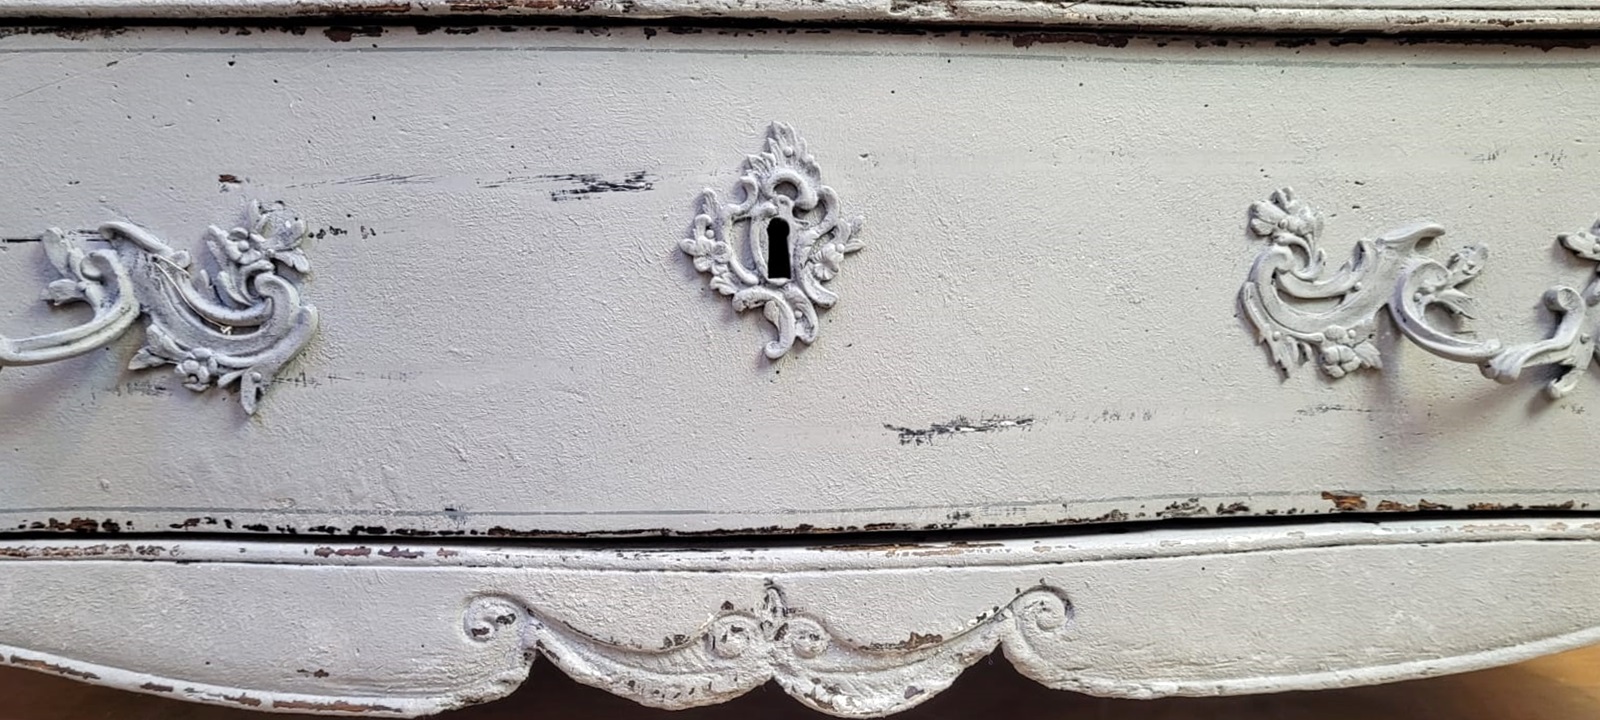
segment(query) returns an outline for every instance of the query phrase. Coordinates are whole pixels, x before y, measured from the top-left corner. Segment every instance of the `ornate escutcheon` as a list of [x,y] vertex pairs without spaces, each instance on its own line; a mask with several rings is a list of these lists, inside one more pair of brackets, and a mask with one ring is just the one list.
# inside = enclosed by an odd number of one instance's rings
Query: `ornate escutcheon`
[[[242,407],[253,415],[260,397],[281,367],[301,351],[318,327],[317,309],[301,300],[296,280],[309,271],[309,262],[299,247],[306,234],[305,223],[285,209],[252,203],[247,225],[226,231],[210,226],[206,243],[215,265],[215,274],[197,266],[188,252],[174,250],[144,228],[123,222],[106,222],[87,239],[52,228],[40,238],[50,262],[63,277],[47,285],[43,298],[56,305],[84,302],[95,311],[91,321],[60,332],[23,338],[0,337],[0,367],[43,364],[84,354],[115,341],[142,316],[146,318],[145,344],[127,365],[135,370],[171,364],[182,379],[185,387],[197,392],[238,383]],[[107,243],[109,247],[88,249],[82,241]]]
[[[1401,334],[1429,352],[1452,361],[1479,365],[1485,376],[1505,384],[1516,380],[1528,366],[1558,365],[1566,371],[1546,384],[1546,394],[1557,399],[1570,392],[1593,359],[1595,324],[1589,313],[1600,300],[1600,275],[1593,277],[1583,291],[1561,285],[1545,291],[1544,302],[1561,320],[1548,339],[1508,345],[1496,339],[1479,340],[1468,336],[1466,324],[1476,313],[1476,301],[1461,288],[1481,272],[1488,253],[1484,246],[1464,246],[1443,263],[1422,254],[1419,246],[1444,234],[1443,227],[1430,223],[1407,226],[1358,243],[1348,263],[1331,271],[1319,243],[1323,222],[1321,215],[1286,188],[1250,208],[1249,232],[1269,243],[1257,258],[1240,293],[1240,303],[1260,342],[1268,347],[1273,361],[1287,376],[1294,366],[1314,358],[1325,373],[1335,379],[1362,368],[1382,368],[1380,353],[1374,342],[1378,315],[1386,306]],[[1600,265],[1600,240],[1591,231],[1559,235],[1558,242],[1579,258]],[[1455,321],[1453,328],[1440,328],[1427,315],[1431,309],[1439,309]],[[1312,306],[1332,301],[1332,307]]]
[[839,297],[823,285],[837,276],[844,256],[865,246],[858,237],[861,219],[842,219],[836,192],[821,183],[820,170],[803,140],[788,124],[772,123],[764,152],[746,157],[739,183],[741,196],[737,201],[723,202],[715,190],[705,189],[700,199],[701,210],[688,237],[679,242],[681,250],[692,257],[696,270],[711,274],[710,287],[731,298],[737,311],[759,307],[776,329],[778,337],[764,346],[765,357],[776,360],[786,354],[797,339],[808,344],[815,341],[818,331],[818,308],[831,308]]

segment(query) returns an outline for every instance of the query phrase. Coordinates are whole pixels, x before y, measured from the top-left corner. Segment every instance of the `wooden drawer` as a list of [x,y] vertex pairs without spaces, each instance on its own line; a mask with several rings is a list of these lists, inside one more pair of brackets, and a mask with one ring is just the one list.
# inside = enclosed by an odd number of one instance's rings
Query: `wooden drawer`
[[[1317,321],[1376,333],[1345,348],[1384,365],[1332,380],[1312,362],[1285,379],[1256,339],[1239,297],[1256,261],[1294,244],[1251,235],[1251,208],[1287,185],[1299,188],[1303,219],[1269,208],[1286,227],[1321,212],[1330,277],[1360,239],[1430,219],[1450,233],[1414,254],[1442,262],[1467,244],[1492,245],[1495,257],[1471,284],[1481,336],[1511,345],[1546,338],[1556,323],[1539,299],[1554,284],[1582,289],[1595,270],[1556,243],[1593,222],[1589,51],[1505,45],[1143,40],[1109,42],[1003,34],[520,28],[466,33],[394,27],[351,38],[346,30],[131,29],[108,37],[9,36],[3,115],[29,172],[3,179],[5,333],[20,337],[82,320],[33,299],[58,274],[37,239],[44,228],[136,223],[215,276],[204,230],[246,225],[248,202],[279,203],[303,219],[307,239],[278,269],[308,262],[298,298],[321,321],[301,353],[276,373],[252,417],[236,388],[190,393],[238,368],[197,362],[129,372],[144,341],[140,329],[70,361],[5,371],[0,396],[10,418],[1,526],[22,530],[91,524],[135,530],[529,535],[796,532],[988,527],[1176,517],[1504,507],[1584,508],[1600,490],[1578,449],[1594,431],[1583,372],[1559,401],[1541,395],[1542,368],[1506,388],[1408,342],[1380,308],[1410,250],[1372,261],[1357,313]],[[796,254],[832,212],[839,220],[792,269],[832,280],[748,285],[727,269],[731,303],[681,246],[709,254],[714,237],[693,241],[697,214],[740,198],[741,177],[774,182],[792,172],[826,196],[794,229]],[[772,173],[744,168],[778,127],[802,154],[776,157]],[[776,360],[766,356],[784,334],[762,317],[767,299],[795,336]],[[280,350],[303,341],[309,312],[285,321]],[[132,260],[155,284],[190,270]],[[755,224],[728,217],[724,231],[737,252]],[[273,226],[262,249],[287,251],[289,231]],[[152,341],[157,362],[188,357]]]
[[[266,710],[412,716],[503,695],[540,651],[582,680],[666,708],[716,702],[772,679],[813,707],[844,716],[882,715],[919,703],[994,648],[1050,686],[1129,698],[1329,687],[1485,667],[1593,640],[1593,504],[1600,484],[1588,465],[1596,266],[1596,49],[1551,31],[1591,29],[1600,13],[1535,2],[1477,11],[1291,3],[1249,12],[1228,6],[757,4],[724,13],[688,4],[318,6],[163,2],[35,7],[0,0],[0,17],[72,18],[63,28],[17,27],[0,39],[0,116],[12,169],[0,182],[0,430],[0,660],[95,681]],[[250,620],[221,633],[208,621],[220,611]]]

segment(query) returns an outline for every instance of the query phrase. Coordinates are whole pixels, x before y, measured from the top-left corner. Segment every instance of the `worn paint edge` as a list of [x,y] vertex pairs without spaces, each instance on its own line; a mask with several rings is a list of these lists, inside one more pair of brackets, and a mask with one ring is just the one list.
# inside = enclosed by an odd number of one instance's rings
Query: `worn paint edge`
[[[1025,665],[1011,658],[1007,642],[1000,646],[1019,673],[1050,688],[1125,699],[1152,699],[1162,697],[1200,697],[1343,688],[1484,670],[1527,661],[1600,643],[1600,626],[1539,640],[1469,654],[1318,673],[1209,681],[1128,683],[1109,678],[1075,678],[1061,682],[1048,682],[1029,674]],[[252,690],[191,682],[96,664],[0,644],[0,664],[58,675],[115,689],[167,697],[206,704],[241,707],[256,711],[338,716],[414,718],[458,709],[501,697],[462,692],[437,698],[362,698]]]
[[1208,32],[1260,31],[1273,32],[1365,32],[1387,34],[1446,31],[1498,33],[1572,31],[1600,28],[1600,10],[1557,7],[1453,8],[1444,3],[1401,8],[1374,6],[1304,7],[1292,3],[1212,6],[1157,2],[1129,4],[1116,2],[1052,3],[1029,0],[755,0],[744,2],[705,0],[19,0],[0,0],[0,19],[177,20],[219,20],[327,17],[459,17],[470,18],[543,17],[669,19],[676,21],[747,19],[775,22],[892,22],[910,25],[1014,25],[1181,30]]
[[[685,542],[732,539],[741,536],[833,536],[866,533],[973,531],[1052,532],[1046,528],[1209,519],[1314,522],[1313,516],[1364,514],[1391,516],[1450,513],[1572,513],[1577,523],[1591,508],[1590,500],[1565,490],[1477,491],[1443,489],[1395,491],[1347,489],[1211,495],[1163,495],[959,506],[946,505],[858,507],[849,509],[787,508],[758,511],[682,509],[518,512],[457,510],[365,512],[361,524],[342,525],[341,520],[361,511],[308,508],[269,510],[255,508],[95,506],[0,508],[0,536],[53,533],[146,538],[169,533],[247,536],[384,537],[484,542],[581,540]],[[602,515],[624,524],[601,531],[573,524],[590,521]],[[913,513],[899,522],[872,521],[874,515]],[[813,522],[794,522],[801,516]]]
[[620,547],[405,543],[314,543],[270,540],[170,540],[159,543],[115,543],[86,539],[37,539],[0,542],[0,563],[101,561],[189,563],[546,569],[603,572],[667,571],[716,573],[736,570],[809,571],[1017,566],[1242,554],[1336,547],[1527,541],[1591,542],[1600,540],[1600,518],[1504,517],[1487,518],[1168,527],[1118,533],[1060,533],[1008,539],[923,542],[814,543],[806,546],[766,545]]
[[[1144,681],[1132,684],[1111,678],[1077,677],[1064,682],[1046,684],[1053,689],[1072,691],[1097,696],[1130,699],[1152,699],[1164,697],[1203,697],[1333,689],[1371,685],[1483,670],[1509,665],[1600,643],[1600,627],[1593,627],[1536,641],[1462,655],[1406,661],[1362,668],[1323,671],[1314,673],[1229,679],[1221,681]],[[1022,664],[1012,662],[1023,675],[1028,675]]]
[[457,709],[471,703],[461,699],[439,698],[355,697],[261,691],[199,683],[92,663],[56,655],[0,644],[0,664],[51,674],[106,687],[206,704],[236,707],[259,711],[286,713],[308,713],[320,715],[411,718]]

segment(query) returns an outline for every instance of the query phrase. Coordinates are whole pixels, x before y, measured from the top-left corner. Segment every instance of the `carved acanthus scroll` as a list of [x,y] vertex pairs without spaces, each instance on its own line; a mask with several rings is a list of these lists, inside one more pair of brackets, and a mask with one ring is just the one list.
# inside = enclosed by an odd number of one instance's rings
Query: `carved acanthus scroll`
[[81,301],[95,311],[90,321],[68,330],[25,338],[0,337],[0,367],[43,364],[81,355],[112,343],[143,315],[147,320],[144,347],[129,361],[130,370],[173,364],[185,387],[197,392],[238,383],[242,405],[250,414],[280,368],[302,350],[318,326],[317,309],[301,301],[296,281],[310,266],[300,247],[306,233],[305,223],[284,209],[251,205],[248,225],[227,231],[211,226],[206,243],[216,267],[215,275],[198,267],[187,252],[172,249],[147,230],[125,222],[105,222],[91,241],[104,241],[110,247],[88,250],[76,236],[53,228],[40,237],[48,258],[62,278],[48,284],[43,298],[57,305]]
[[692,257],[697,270],[711,275],[710,287],[729,297],[738,311],[760,307],[779,335],[764,346],[764,354],[772,360],[786,355],[796,340],[812,344],[818,334],[818,308],[831,308],[839,297],[823,285],[837,275],[844,257],[865,246],[858,236],[862,220],[842,218],[838,198],[831,187],[821,184],[820,170],[802,138],[788,124],[772,123],[764,152],[747,156],[740,181],[741,199],[724,203],[714,189],[703,190],[699,214],[688,237],[680,241],[681,250]]
[[[1407,226],[1358,243],[1349,262],[1331,271],[1319,243],[1323,223],[1320,215],[1286,188],[1251,206],[1249,226],[1251,233],[1270,242],[1255,262],[1239,296],[1246,315],[1277,366],[1287,375],[1294,366],[1314,358],[1323,371],[1335,379],[1362,368],[1382,368],[1380,353],[1374,343],[1378,314],[1386,307],[1401,333],[1425,350],[1452,361],[1479,365],[1485,376],[1505,384],[1516,380],[1527,367],[1558,365],[1566,370],[1545,386],[1548,396],[1558,399],[1571,391],[1595,355],[1595,321],[1590,311],[1600,300],[1600,275],[1593,277],[1583,291],[1563,286],[1550,288],[1543,302],[1560,317],[1557,328],[1547,339],[1511,345],[1495,339],[1480,340],[1470,337],[1467,324],[1476,314],[1476,301],[1460,288],[1481,273],[1488,249],[1480,246],[1465,246],[1443,263],[1421,254],[1418,246],[1444,234],[1442,226],[1426,223]],[[1600,265],[1600,240],[1591,231],[1560,235],[1557,240],[1577,257]],[[1439,328],[1427,314],[1437,308],[1455,320],[1455,328]],[[1332,306],[1321,310],[1311,304],[1333,302]]]

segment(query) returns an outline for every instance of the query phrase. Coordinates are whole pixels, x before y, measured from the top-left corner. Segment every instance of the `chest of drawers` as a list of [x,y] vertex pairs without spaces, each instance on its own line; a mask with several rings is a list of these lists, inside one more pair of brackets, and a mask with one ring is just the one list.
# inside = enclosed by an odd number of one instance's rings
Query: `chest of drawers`
[[581,680],[660,707],[724,700],[770,680],[818,710],[851,717],[885,715],[926,700],[995,648],[1049,686],[1125,697],[1259,692],[1377,682],[1501,664],[1594,641],[1599,483],[1589,465],[1596,262],[1596,53],[1584,38],[1600,11],[1531,1],[1463,11],[1386,3],[1177,4],[666,2],[445,3],[115,2],[0,2],[0,116],[10,168],[0,182],[0,660],[95,682],[265,710],[413,716],[499,697],[542,655]]

